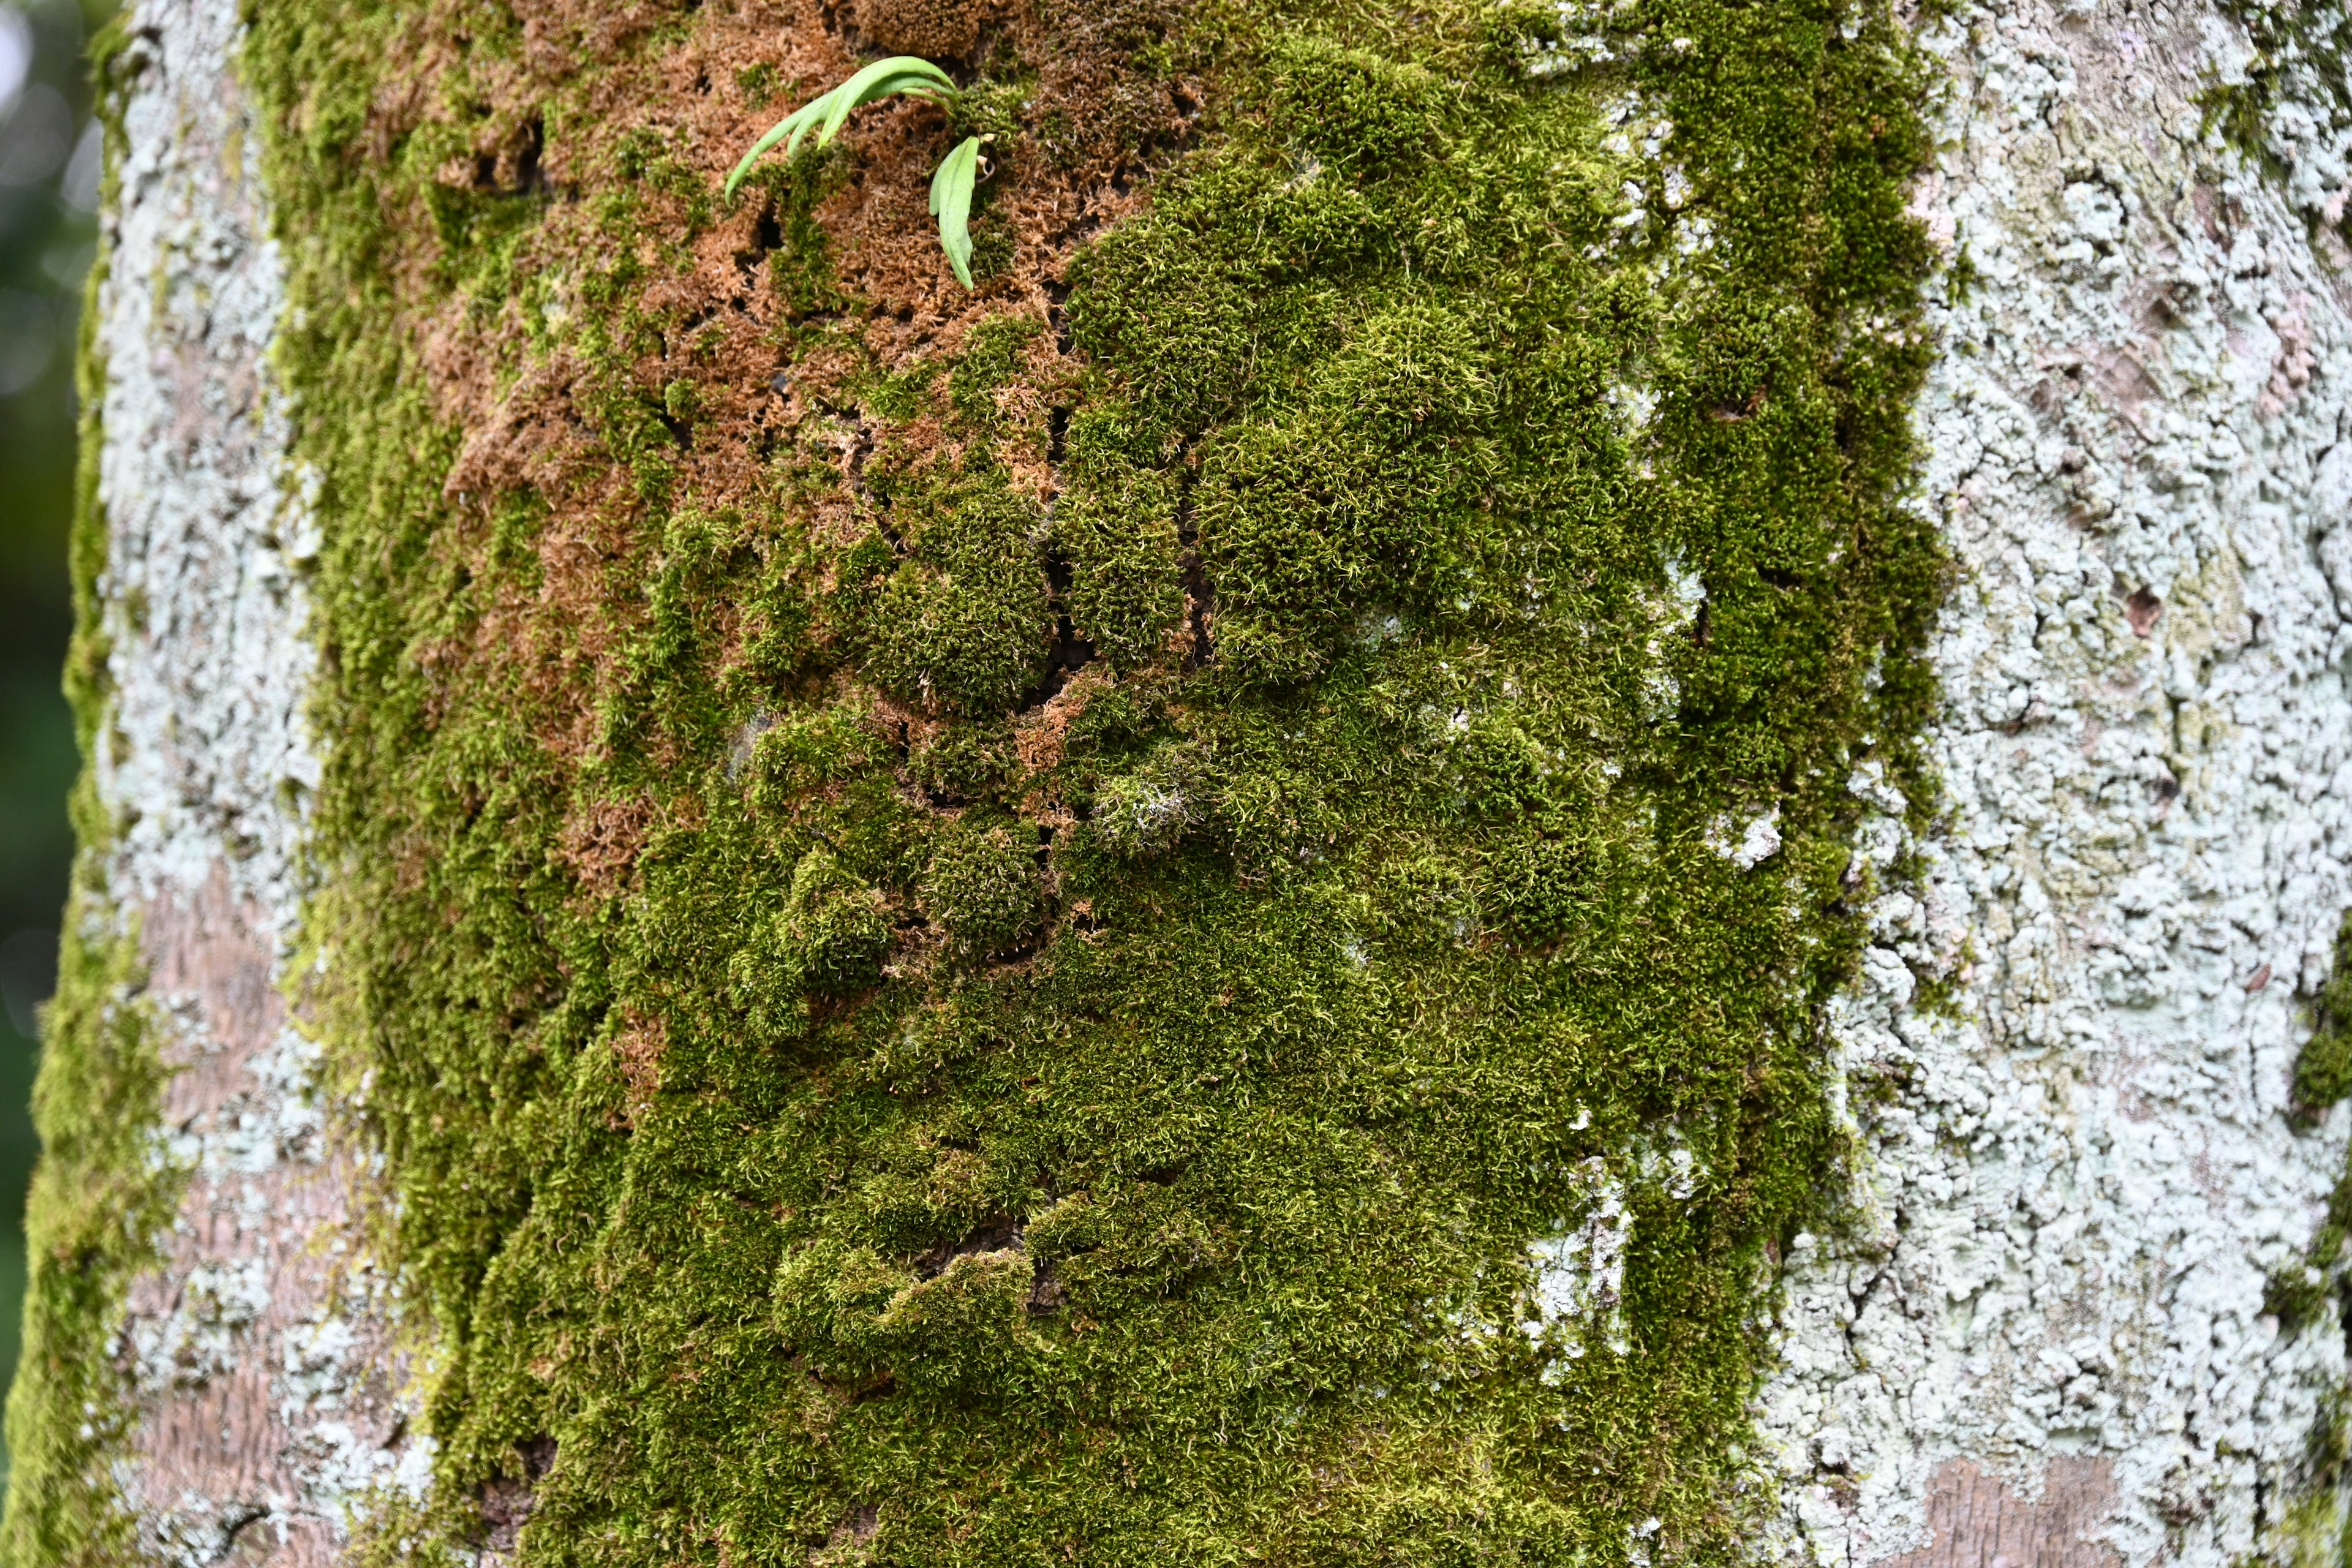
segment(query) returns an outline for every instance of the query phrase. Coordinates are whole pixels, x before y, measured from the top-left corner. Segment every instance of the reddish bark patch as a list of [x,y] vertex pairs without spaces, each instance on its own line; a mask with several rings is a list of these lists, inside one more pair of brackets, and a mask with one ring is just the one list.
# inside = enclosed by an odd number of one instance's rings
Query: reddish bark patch
[[1893,1559],[1888,1568],[2118,1568],[2123,1555],[2094,1533],[2105,1523],[2117,1498],[2111,1462],[2104,1458],[2060,1457],[2050,1461],[2039,1500],[2028,1501],[2005,1480],[1968,1459],[1947,1460],[1935,1470],[1928,1499],[1928,1521],[1935,1536],[1930,1547]]

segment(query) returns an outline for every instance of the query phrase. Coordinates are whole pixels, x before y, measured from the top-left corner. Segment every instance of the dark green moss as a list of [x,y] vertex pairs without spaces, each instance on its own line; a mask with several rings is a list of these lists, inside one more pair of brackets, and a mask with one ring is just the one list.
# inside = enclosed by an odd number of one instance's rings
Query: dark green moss
[[[2313,1033],[2297,1056],[2293,1082],[2294,1111],[2300,1121],[2315,1121],[2352,1092],[2352,919],[2338,934],[2334,965],[2315,1006]],[[2345,1243],[2352,1232],[2352,1166],[2348,1166],[2331,1194],[2326,1212],[2302,1258],[2272,1278],[2266,1289],[2265,1310],[2276,1315],[2291,1332],[2315,1321],[2331,1294],[2343,1300],[2347,1286]],[[2352,1322],[2352,1302],[2345,1303],[2345,1320]]]
[[[888,515],[887,548],[854,553],[844,562],[848,574],[837,610],[845,628],[863,651],[863,667],[876,685],[908,702],[967,714],[999,712],[1016,707],[1042,676],[1053,645],[1052,591],[1040,549],[1045,521],[1038,509],[989,475],[935,494],[895,498]],[[871,562],[873,575],[856,575]]]
[[[555,1442],[521,1551],[530,1562],[1580,1562],[1623,1552],[1727,1559],[1763,1503],[1739,1458],[1775,1242],[1823,1213],[1832,1152],[1816,1014],[1855,956],[1847,776],[1874,755],[1928,797],[1907,745],[1930,696],[1917,648],[1944,583],[1933,534],[1902,509],[1925,249],[1901,205],[1925,149],[1914,69],[1883,12],[1800,0],[1623,7],[1612,68],[1540,75],[1543,14],[1469,5],[1286,17],[1134,10],[1067,24],[1101,56],[1112,121],[1166,74],[1214,65],[1207,129],[1155,165],[1152,204],[1076,256],[1058,345],[1020,314],[976,323],[950,360],[879,350],[810,216],[848,153],[764,174],[786,310],[771,340],[820,384],[736,489],[696,488],[726,400],[686,345],[718,329],[682,286],[715,208],[677,134],[614,128],[564,210],[518,193],[506,216],[450,221],[420,193],[446,158],[425,132],[375,161],[350,153],[384,57],[380,13],[313,0],[256,18],[252,52],[299,301],[288,350],[324,517],[321,846],[341,995],[327,1022],[369,1102],[402,1201],[400,1260],[444,1354],[427,1416],[455,1498]],[[580,246],[560,345],[593,459],[467,510],[402,324],[402,257],[534,300],[533,237],[567,223]],[[1534,1317],[1528,1245],[1585,1222],[1605,1182],[1632,1216],[1621,1302],[1590,1324]],[[1009,168],[1061,166],[1071,110],[992,95]],[[636,60],[672,46],[660,27],[592,61],[543,112],[552,140]],[[1603,111],[1631,95],[1691,182],[1681,216]],[[1746,874],[1706,846],[1717,817],[1776,808],[1787,848]],[[473,48],[512,49],[512,19],[483,14]]]
[[2352,1093],[2352,924],[2338,935],[2333,968],[2317,1003],[2315,1031],[2299,1054],[2293,1080],[2295,1104],[2310,1115],[2320,1113]]
[[1045,916],[1041,848],[1034,826],[1017,821],[990,821],[984,813],[969,811],[938,836],[917,895],[924,914],[944,932],[952,949],[965,957],[984,958],[1001,955],[1025,943],[1038,932]]

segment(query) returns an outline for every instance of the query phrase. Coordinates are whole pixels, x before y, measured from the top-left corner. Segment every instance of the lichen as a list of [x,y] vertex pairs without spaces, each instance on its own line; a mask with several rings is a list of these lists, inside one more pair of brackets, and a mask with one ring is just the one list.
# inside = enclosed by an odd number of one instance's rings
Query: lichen
[[2340,254],[2346,237],[2347,201],[2352,198],[2352,72],[2347,71],[2347,30],[2352,16],[2340,3],[2263,5],[2242,0],[2222,0],[2218,10],[2243,33],[2245,49],[2214,48],[2223,38],[2208,38],[2209,57],[2219,68],[2198,98],[2209,135],[2239,154],[2287,200],[2332,254]]
[[[2251,51],[2233,62],[2199,96],[2208,129],[2269,182],[2338,257],[2343,252],[2347,193],[2352,191],[2352,76],[2347,69],[2346,30],[2352,18],[2339,4],[2263,5],[2224,0],[2220,10],[2242,29]],[[2346,1240],[2352,1232],[2352,1165],[2347,1165],[2301,1255],[2271,1275],[2263,1305],[2289,1336],[2313,1326],[2334,1296],[2341,1321],[2352,1324],[2352,1273],[2347,1275]],[[2311,1012],[2312,1031],[2297,1055],[2293,1075],[2291,1115],[2301,1127],[2315,1123],[2352,1092],[2352,921],[2347,921],[2337,935],[2334,962]],[[2345,1419],[2340,1406],[2314,1435],[2307,1475],[2286,1503],[2284,1554],[2296,1561],[2343,1561],[2347,1551]]]
[[[1930,696],[1917,652],[1944,586],[1933,531],[1905,509],[1925,244],[1901,207],[1924,147],[1917,67],[1880,7],[1664,0],[1583,17],[1462,2],[1297,15],[1137,5],[976,14],[964,54],[999,121],[995,278],[967,303],[926,244],[919,182],[946,132],[934,108],[893,106],[824,157],[763,170],[735,209],[716,190],[776,81],[810,90],[847,56],[814,12],[383,10],[312,0],[256,13],[250,52],[295,296],[284,369],[321,483],[320,942],[337,972],[321,1016],[399,1195],[398,1259],[439,1358],[426,1412],[447,1498],[530,1482],[528,1562],[1611,1559],[1730,1555],[1762,1502],[1740,1452],[1779,1245],[1827,1205],[1835,1164],[1818,1014],[1859,948],[1850,773],[1874,758],[1927,801],[1910,743]],[[1745,867],[1709,846],[1715,822],[1777,815],[1780,851]],[[1589,1291],[1538,1289],[1538,1261],[1608,1254]],[[1609,1331],[1541,1310],[1554,1295],[1610,1313]]]

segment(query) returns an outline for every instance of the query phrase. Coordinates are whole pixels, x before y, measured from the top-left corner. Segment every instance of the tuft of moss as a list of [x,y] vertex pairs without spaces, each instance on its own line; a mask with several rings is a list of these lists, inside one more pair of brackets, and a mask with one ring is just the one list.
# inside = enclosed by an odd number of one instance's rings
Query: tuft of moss
[[922,911],[945,934],[955,952],[984,959],[1016,948],[1037,933],[1045,917],[1036,828],[1017,821],[985,821],[968,816],[940,834],[917,894]]
[[877,686],[914,706],[963,714],[999,713],[1016,707],[1042,677],[1053,647],[1052,589],[1038,544],[1044,520],[1036,508],[994,477],[986,476],[940,492],[897,498],[888,514],[896,542],[878,534],[873,547],[845,558],[849,573],[837,615],[863,650],[863,667]]
[[[2298,1054],[2293,1079],[2293,1106],[2297,1118],[2315,1121],[2352,1092],[2352,917],[2347,919],[2338,936],[2334,966],[2315,1005],[2313,1033]],[[2264,1310],[2276,1316],[2286,1331],[2294,1331],[2316,1321],[2332,1296],[2337,1300],[2340,1318],[2352,1322],[2352,1298],[2347,1298],[2346,1242],[2352,1234],[2352,1163],[2347,1165],[2302,1258],[2285,1266],[2267,1281]]]
[[2298,1055],[2294,1076],[2294,1102],[2307,1114],[2317,1115],[2352,1094],[2352,922],[2338,936],[2334,966],[2318,999],[2314,1032]]

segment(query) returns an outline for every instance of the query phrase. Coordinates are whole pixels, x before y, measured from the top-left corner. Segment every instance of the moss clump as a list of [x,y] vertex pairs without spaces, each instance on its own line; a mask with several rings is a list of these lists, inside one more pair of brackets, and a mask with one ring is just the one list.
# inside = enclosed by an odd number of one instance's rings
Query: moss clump
[[982,0],[857,0],[856,21],[874,45],[886,53],[913,55],[937,60],[958,60],[971,54],[978,43],[982,27],[995,8]]
[[2294,1076],[2294,1102],[2308,1114],[2316,1115],[2352,1094],[2352,923],[2338,937],[2333,969],[2318,1000],[2315,1030],[2298,1055]]
[[1037,830],[1022,822],[986,821],[968,816],[939,834],[918,895],[924,914],[945,932],[951,946],[963,955],[984,958],[1003,953],[1032,939],[1043,924],[1045,913]]
[[851,994],[875,984],[892,941],[891,926],[880,893],[846,874],[833,856],[820,848],[803,855],[793,874],[780,923],[779,946],[784,957],[783,984],[826,995]]
[[[2297,1056],[2293,1080],[2294,1112],[2302,1120],[2315,1121],[2352,1092],[2352,920],[2347,920],[2338,937],[2334,966],[2316,1004],[2313,1033]],[[2336,1296],[2346,1321],[2352,1321],[2352,1300],[2346,1300],[2345,1251],[2347,1237],[2352,1237],[2352,1167],[2348,1167],[2330,1196],[2327,1208],[2302,1258],[2271,1278],[2266,1289],[2265,1310],[2274,1313],[2291,1332],[2316,1319],[2331,1293]]]
[[[740,93],[676,104],[699,50],[755,47],[739,19],[700,7],[596,50],[535,107],[569,200],[477,190],[466,223],[432,222],[450,135],[499,145],[519,29],[468,11],[471,65],[428,82],[447,119],[359,136],[386,103],[391,17],[335,0],[258,15],[252,45],[299,298],[288,359],[322,484],[323,855],[349,871],[320,910],[346,992],[330,1018],[402,1195],[401,1263],[444,1352],[428,1411],[447,1496],[533,1476],[530,1563],[1582,1560],[1732,1554],[1761,1502],[1738,1454],[1759,1369],[1759,1295],[1776,1238],[1818,1213],[1832,1152],[1816,1010],[1853,963],[1850,772],[1874,756],[1927,798],[1906,743],[1928,700],[1917,648],[1943,585],[1932,533],[1902,510],[1925,248],[1901,206],[1924,146],[1913,67],[1883,11],[1810,3],[1619,6],[1583,48],[1551,14],[1469,3],[1307,17],[1144,6],[1007,12],[985,99],[1003,110],[1008,271],[952,330],[925,327],[876,212],[935,132],[877,121],[825,161],[766,173],[742,212],[712,205]],[[542,387],[553,452],[443,424],[412,350],[430,276],[475,282],[499,385]],[[1626,1240],[1610,1327],[1539,1312],[1532,1247],[1607,1211]],[[1786,848],[1745,873],[1706,845],[1718,815],[1775,810]],[[1080,246],[1077,214],[1150,174],[1152,202]]]
[[999,420],[993,395],[1014,383],[1020,371],[1024,350],[1040,334],[1040,325],[1032,320],[1008,316],[993,317],[979,324],[967,335],[957,363],[949,379],[949,400],[955,413],[971,426],[982,430],[992,429]]
[[848,576],[839,616],[865,650],[863,663],[873,682],[917,707],[965,714],[1001,712],[1015,706],[1038,681],[1053,651],[1052,589],[1039,547],[1044,521],[1038,510],[998,481],[985,477],[938,493],[893,499],[884,532],[848,552],[842,563]]
[[1185,528],[1179,512],[1184,498],[1181,481],[1156,467],[1138,465],[1129,455],[1132,435],[1118,427],[1107,428],[1112,410],[1089,408],[1071,422],[1065,475],[1069,485],[1058,500],[1053,536],[1070,579],[1064,596],[1075,632],[1117,670],[1146,669],[1163,662],[1172,649],[1188,650]]

